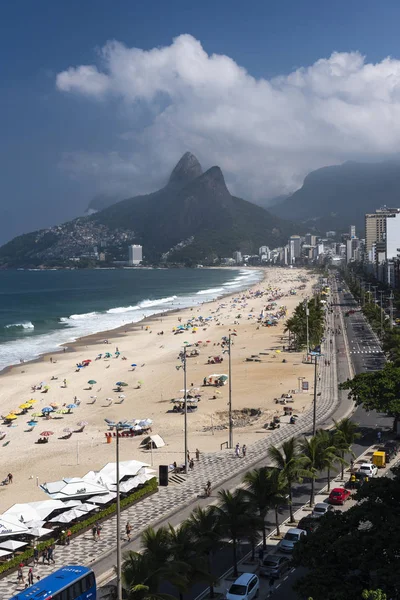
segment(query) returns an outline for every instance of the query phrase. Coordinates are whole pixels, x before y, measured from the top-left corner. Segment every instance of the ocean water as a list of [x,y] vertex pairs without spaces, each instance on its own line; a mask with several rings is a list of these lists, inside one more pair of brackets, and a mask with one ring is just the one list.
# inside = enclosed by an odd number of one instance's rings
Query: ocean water
[[244,289],[260,280],[262,276],[261,271],[242,269],[151,269],[147,270],[127,269],[104,269],[96,270],[0,271],[0,369],[19,362],[34,359],[46,352],[56,351],[60,345],[73,341],[80,337],[116,328],[168,310],[189,307]]

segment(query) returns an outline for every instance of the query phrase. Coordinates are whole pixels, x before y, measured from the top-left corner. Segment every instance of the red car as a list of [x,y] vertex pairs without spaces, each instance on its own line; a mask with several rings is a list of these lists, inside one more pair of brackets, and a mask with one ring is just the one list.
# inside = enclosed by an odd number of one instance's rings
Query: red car
[[333,504],[343,505],[346,500],[350,497],[351,493],[350,491],[344,488],[334,488],[330,493],[329,497],[329,501],[332,505]]

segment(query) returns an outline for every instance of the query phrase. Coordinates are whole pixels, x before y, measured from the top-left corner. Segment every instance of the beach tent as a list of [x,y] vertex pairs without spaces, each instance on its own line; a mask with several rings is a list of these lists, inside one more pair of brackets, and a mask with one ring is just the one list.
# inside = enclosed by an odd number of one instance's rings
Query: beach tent
[[94,504],[89,505],[89,510],[82,510],[78,508],[65,512],[62,514],[52,518],[50,522],[61,523],[68,523],[86,516],[87,512],[94,510],[98,507]]
[[16,517],[12,515],[8,516],[0,515],[0,537],[2,537],[19,534],[23,534],[28,532],[26,525],[18,521]]
[[40,485],[41,489],[53,499],[71,499],[86,498],[90,496],[109,493],[107,487],[96,482],[86,480],[83,478],[65,478],[56,482],[45,483]]
[[[140,461],[133,460],[129,461],[121,461],[119,464],[119,469],[120,481],[128,477],[133,477],[139,472],[141,468],[149,466],[148,464]],[[98,476],[104,481],[108,481],[111,485],[116,483],[116,463],[108,463],[98,472]]]
[[[72,507],[67,505],[60,500],[46,500],[44,501],[40,501],[29,503],[21,503],[15,504],[6,511],[5,510],[4,516],[11,516],[19,520],[20,522],[39,521],[46,519],[54,510],[64,510]],[[20,520],[22,516],[23,521]]]
[[165,443],[161,436],[157,434],[155,434],[146,437],[142,440],[140,446],[145,446],[150,445],[151,442],[153,448],[160,448],[165,446]]
[[106,504],[116,499],[117,495],[115,492],[108,492],[110,493],[104,495],[94,496],[88,499],[87,502],[88,503],[102,504]]
[[53,533],[53,529],[39,528],[33,528],[27,531],[26,535],[27,535],[38,538],[47,536],[48,535]]
[[[140,485],[142,485],[152,478],[154,478],[154,474],[140,473],[134,477],[128,479],[120,484],[120,493],[127,493],[134,489]],[[112,487],[116,491],[116,483]]]
[[13,552],[22,547],[26,546],[28,544],[25,542],[18,541],[14,540],[8,540],[1,543],[0,544],[0,549],[3,550],[7,550]]

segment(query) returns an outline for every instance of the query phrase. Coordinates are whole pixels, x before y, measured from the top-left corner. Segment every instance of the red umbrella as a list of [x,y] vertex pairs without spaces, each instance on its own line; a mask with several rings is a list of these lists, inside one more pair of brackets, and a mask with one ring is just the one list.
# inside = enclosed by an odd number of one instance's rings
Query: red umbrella
[[48,437],[54,434],[54,432],[49,431],[45,431],[41,433],[40,432],[40,436],[44,437]]

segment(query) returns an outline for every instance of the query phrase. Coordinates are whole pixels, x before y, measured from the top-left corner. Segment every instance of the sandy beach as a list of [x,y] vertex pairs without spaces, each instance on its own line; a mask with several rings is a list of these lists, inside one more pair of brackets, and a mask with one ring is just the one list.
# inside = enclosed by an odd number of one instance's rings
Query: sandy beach
[[[271,268],[265,271],[265,279],[251,288],[194,308],[163,314],[115,331],[85,338],[69,346],[68,351],[45,356],[34,362],[15,366],[0,376],[0,414],[7,414],[32,398],[36,401],[30,411],[14,420],[10,426],[1,426],[7,436],[1,441],[2,467],[0,481],[10,472],[15,476],[12,484],[0,487],[0,512],[4,511],[14,503],[47,499],[37,484],[73,476],[80,476],[115,460],[115,441],[107,445],[105,418],[113,420],[150,418],[153,422],[152,431],[164,439],[166,447],[151,452],[140,448],[141,436],[120,439],[121,460],[138,459],[155,465],[184,461],[183,414],[172,411],[171,399],[182,398],[183,374],[178,356],[185,342],[198,343],[199,355],[187,358],[187,384],[199,389],[201,399],[195,412],[188,414],[189,450],[193,456],[197,447],[202,452],[217,451],[228,438],[228,385],[216,388],[212,386],[203,387],[203,379],[214,373],[228,373],[228,356],[219,345],[223,336],[236,331],[232,348],[232,404],[235,411],[246,409],[260,409],[260,415],[250,418],[235,412],[234,440],[251,448],[251,442],[269,434],[263,427],[275,415],[282,415],[284,409],[273,400],[288,392],[293,393],[295,413],[299,414],[308,408],[312,399],[312,375],[310,366],[302,363],[303,354],[282,352],[285,318],[281,318],[276,326],[269,327],[259,326],[258,317],[277,290],[282,295],[269,312],[273,313],[286,305],[288,317],[300,300],[310,293],[315,280],[308,270]],[[65,406],[74,402],[74,397],[79,399],[79,406],[68,414],[51,413],[51,418],[37,417],[38,423],[31,432],[27,424],[31,413],[41,413],[43,407],[57,404],[56,409],[65,410]],[[204,322],[197,322],[197,332],[190,330],[178,335],[175,328],[201,315]],[[80,421],[88,422],[83,431],[63,440],[64,429],[77,430]],[[46,430],[53,432],[47,444],[37,444],[40,433]],[[298,393],[301,376],[309,382],[309,392]],[[128,383],[121,392],[125,397],[122,403],[115,385],[119,380]],[[206,364],[210,356],[223,356],[223,363],[215,365]],[[49,386],[48,392],[31,390],[42,382]],[[76,365],[87,359],[91,360],[89,366],[77,370]],[[304,276],[308,279],[305,289],[298,289]],[[248,362],[252,355],[258,356],[261,362]],[[108,351],[112,358],[103,358]],[[289,294],[294,287],[297,295]]]

